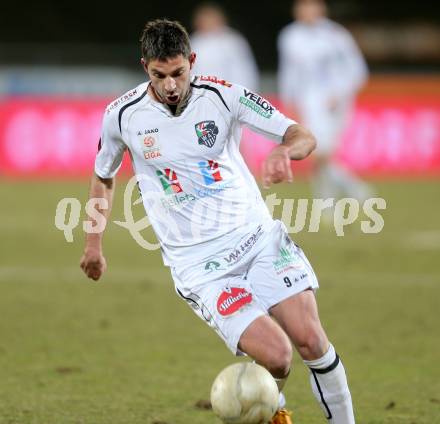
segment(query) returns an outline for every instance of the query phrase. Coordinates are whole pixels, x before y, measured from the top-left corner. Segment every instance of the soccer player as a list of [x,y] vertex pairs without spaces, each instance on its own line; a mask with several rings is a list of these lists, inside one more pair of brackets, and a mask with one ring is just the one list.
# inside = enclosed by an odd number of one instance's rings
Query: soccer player
[[197,52],[197,60],[194,66],[193,73],[199,75],[217,75],[223,78],[245,86],[253,90],[257,90],[259,82],[258,68],[250,46],[242,34],[228,26],[225,11],[216,3],[207,2],[201,4],[195,9],[193,17],[193,24],[195,31],[191,36],[191,45],[193,50]]
[[[245,125],[274,139],[278,144],[264,162],[263,181],[265,185],[292,180],[290,162],[307,157],[315,147],[315,139],[308,130],[284,116],[261,96],[241,86],[214,77],[192,76],[191,71],[197,56],[191,50],[188,34],[179,23],[165,20],[147,22],[141,38],[142,64],[149,79],[110,104],[105,113],[99,149],[91,182],[90,197],[107,199],[110,208],[99,211],[108,217],[113,195],[116,174],[120,166],[124,151],[129,150],[145,207],[161,246],[165,264],[170,267],[177,294],[188,303],[195,312],[215,330],[234,354],[245,353],[267,368],[275,378],[281,390],[288,376],[291,364],[292,342],[310,370],[313,391],[331,423],[341,424],[354,423],[350,394],[343,365],[320,324],[314,292],[319,286],[314,272],[303,252],[289,237],[282,223],[271,218],[255,182],[239,152],[240,126]],[[89,278],[97,281],[106,269],[101,234],[87,234],[81,267]],[[288,412],[284,409],[285,400],[280,393],[280,408],[272,423],[291,423]]]
[[294,104],[298,111],[303,124],[312,131],[318,142],[318,147],[315,153],[316,165],[314,183],[315,196],[319,198],[329,198],[343,195],[356,198],[361,201],[369,197],[370,191],[368,186],[339,164],[331,160],[332,155],[337,147],[341,135],[348,123],[356,94],[365,82],[368,72],[362,55],[350,33],[340,25],[326,18],[327,8],[324,0],[295,0],[292,6],[292,14],[296,20],[282,29],[278,39],[279,61],[279,92],[282,99],[286,104]]

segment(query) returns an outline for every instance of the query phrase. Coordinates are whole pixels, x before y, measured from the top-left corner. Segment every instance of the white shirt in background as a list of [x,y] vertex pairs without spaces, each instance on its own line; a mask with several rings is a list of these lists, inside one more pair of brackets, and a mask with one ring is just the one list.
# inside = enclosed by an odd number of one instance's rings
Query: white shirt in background
[[259,82],[258,68],[251,49],[245,38],[238,32],[228,27],[225,27],[219,31],[206,33],[196,32],[191,36],[191,46],[197,57],[193,73],[197,75],[211,75],[220,77],[228,81],[233,81],[238,84],[257,90]]

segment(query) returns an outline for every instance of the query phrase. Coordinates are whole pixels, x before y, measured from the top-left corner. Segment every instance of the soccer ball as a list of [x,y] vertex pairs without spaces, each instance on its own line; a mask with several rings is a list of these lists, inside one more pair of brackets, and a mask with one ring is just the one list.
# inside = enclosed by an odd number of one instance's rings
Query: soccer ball
[[216,378],[211,389],[211,402],[214,413],[225,423],[230,424],[266,424],[271,420],[278,408],[279,393],[277,385],[274,379],[268,371],[263,367],[254,363],[245,362],[233,364],[222,370]]

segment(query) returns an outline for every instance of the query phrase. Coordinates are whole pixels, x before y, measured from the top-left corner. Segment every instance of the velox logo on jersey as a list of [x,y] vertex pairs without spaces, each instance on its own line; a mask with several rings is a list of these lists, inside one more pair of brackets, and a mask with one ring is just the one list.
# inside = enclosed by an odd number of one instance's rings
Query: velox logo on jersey
[[201,121],[195,125],[195,129],[198,139],[198,145],[204,145],[210,148],[214,145],[219,131],[217,126],[215,125],[215,121],[211,120]]
[[211,160],[205,160],[200,162],[199,160],[198,165],[200,169],[206,185],[210,185],[223,180],[222,176],[221,176],[218,162]]
[[217,300],[217,310],[221,316],[230,316],[235,313],[248,304],[252,303],[253,299],[252,294],[245,289],[240,287],[225,287],[220,294]]
[[275,109],[269,102],[262,97],[244,88],[244,96],[241,96],[239,100],[243,105],[251,109],[258,114],[270,120]]
[[171,169],[167,168],[162,171],[160,170],[155,171],[158,176],[164,190],[167,195],[171,195],[183,192],[183,190],[178,180],[176,173]]

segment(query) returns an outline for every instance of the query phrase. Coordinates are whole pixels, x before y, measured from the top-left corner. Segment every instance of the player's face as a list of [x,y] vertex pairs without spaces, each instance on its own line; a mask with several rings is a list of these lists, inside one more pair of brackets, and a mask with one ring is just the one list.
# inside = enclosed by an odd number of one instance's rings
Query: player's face
[[159,97],[159,100],[167,104],[176,105],[183,99],[189,90],[190,82],[190,72],[196,56],[193,52],[189,59],[181,55],[163,61],[159,60],[152,60],[147,63],[142,59],[142,63],[146,72],[149,76],[156,95]]

